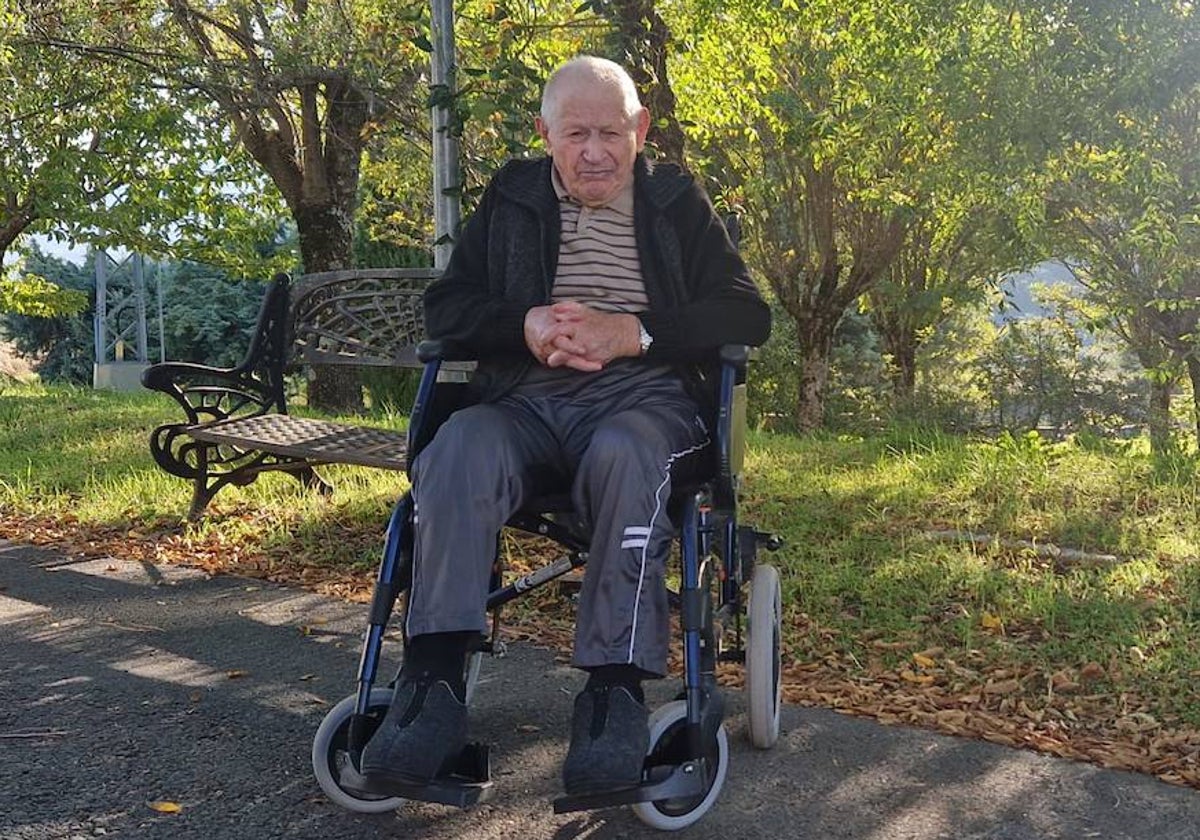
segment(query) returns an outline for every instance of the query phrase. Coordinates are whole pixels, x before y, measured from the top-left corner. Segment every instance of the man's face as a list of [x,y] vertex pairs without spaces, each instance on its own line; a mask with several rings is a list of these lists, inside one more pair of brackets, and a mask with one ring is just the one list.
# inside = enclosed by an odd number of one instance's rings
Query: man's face
[[625,114],[621,95],[610,86],[579,80],[567,83],[558,98],[557,112],[549,125],[539,116],[536,121],[537,129],[551,155],[560,178],[571,195],[587,206],[601,206],[612,200],[633,177],[633,162],[643,147],[649,126],[649,114],[643,107],[632,117]]

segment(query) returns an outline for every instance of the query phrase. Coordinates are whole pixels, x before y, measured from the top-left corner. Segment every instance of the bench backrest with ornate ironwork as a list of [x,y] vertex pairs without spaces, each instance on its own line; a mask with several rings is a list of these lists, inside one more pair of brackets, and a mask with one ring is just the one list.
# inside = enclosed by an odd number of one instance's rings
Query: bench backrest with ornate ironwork
[[287,367],[293,369],[301,365],[344,365],[400,367],[421,367],[416,355],[416,346],[424,337],[422,297],[427,286],[440,275],[439,269],[366,269],[337,271],[305,275],[295,280],[291,289],[288,318],[290,351]]

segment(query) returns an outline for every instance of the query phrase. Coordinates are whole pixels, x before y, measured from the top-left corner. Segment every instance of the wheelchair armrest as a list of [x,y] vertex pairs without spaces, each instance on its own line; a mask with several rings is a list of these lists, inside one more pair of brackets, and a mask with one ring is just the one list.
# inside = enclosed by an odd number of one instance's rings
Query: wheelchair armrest
[[741,470],[744,455],[746,424],[746,374],[749,362],[753,355],[753,348],[746,345],[725,344],[719,348],[720,372],[716,436],[717,454],[717,471],[714,500],[719,506],[731,508],[735,505],[737,478]]
[[444,352],[444,342],[437,340],[430,340],[426,339],[418,343],[416,350],[416,354],[419,361],[426,363],[442,360]]
[[730,365],[740,371],[745,371],[754,349],[747,345],[735,344],[724,344],[719,347],[718,355],[722,365]]
[[476,361],[476,354],[470,352],[461,346],[449,341],[438,339],[429,339],[421,341],[417,346],[416,351],[417,358],[424,363],[439,361]]

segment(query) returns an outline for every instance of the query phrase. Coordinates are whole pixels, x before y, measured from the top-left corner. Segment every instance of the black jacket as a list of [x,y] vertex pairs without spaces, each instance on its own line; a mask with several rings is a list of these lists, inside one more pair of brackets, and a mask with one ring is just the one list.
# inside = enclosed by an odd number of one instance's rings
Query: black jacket
[[[473,383],[480,400],[494,400],[513,387],[535,360],[524,343],[524,317],[530,308],[549,303],[557,264],[561,227],[558,200],[550,180],[550,158],[508,162],[492,179],[475,214],[468,220],[443,276],[429,287],[425,296],[425,324],[430,337],[448,342],[458,356],[480,360]],[[687,175],[671,164],[652,165],[640,154],[635,163],[634,216],[638,252],[650,308],[638,316],[654,339],[646,361],[679,364],[686,369],[708,358],[721,343],[761,345],[770,333],[770,313],[704,191]]]

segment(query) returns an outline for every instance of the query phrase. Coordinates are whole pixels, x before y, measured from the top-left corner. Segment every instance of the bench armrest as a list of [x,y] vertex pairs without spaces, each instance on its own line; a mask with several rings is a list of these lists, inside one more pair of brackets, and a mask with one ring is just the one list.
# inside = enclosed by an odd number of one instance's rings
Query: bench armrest
[[287,413],[283,384],[283,369],[287,338],[286,321],[290,284],[289,276],[281,273],[266,287],[247,356],[236,368],[222,368],[186,362],[165,362],[151,366],[141,374],[143,387],[170,395],[185,411],[189,425],[225,419],[231,416],[263,413],[273,408],[280,413]]
[[166,362],[151,366],[143,371],[141,379],[144,387],[167,394],[182,407],[190,425],[224,419],[235,415],[264,413],[272,408],[286,414],[286,407],[267,385],[250,375],[242,368],[220,368],[185,362]]

